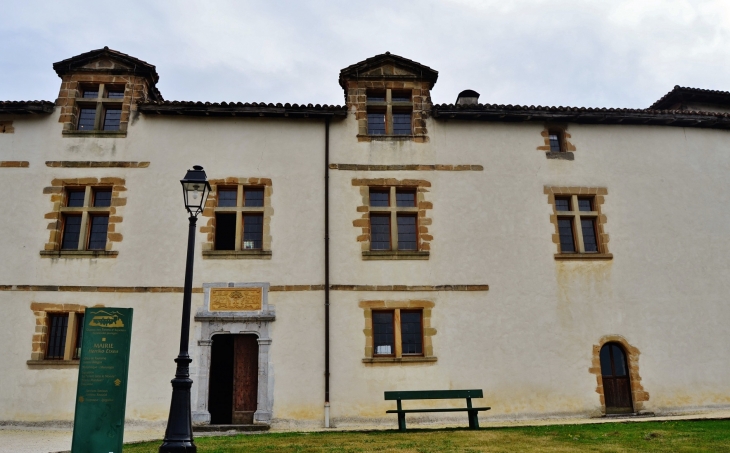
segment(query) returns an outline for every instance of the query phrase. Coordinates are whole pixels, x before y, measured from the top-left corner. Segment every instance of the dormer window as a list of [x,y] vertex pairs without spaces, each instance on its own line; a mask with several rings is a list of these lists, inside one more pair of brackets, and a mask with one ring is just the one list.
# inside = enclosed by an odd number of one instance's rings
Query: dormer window
[[77,130],[82,131],[92,131],[96,130],[111,131],[116,131],[120,130],[122,106],[125,90],[124,86],[107,85],[102,83],[97,85],[88,85],[80,87],[81,97],[77,98],[78,114]]
[[413,135],[412,122],[413,103],[411,91],[387,89],[383,91],[368,91],[367,96],[367,107],[368,135],[384,135],[388,136],[397,135]]

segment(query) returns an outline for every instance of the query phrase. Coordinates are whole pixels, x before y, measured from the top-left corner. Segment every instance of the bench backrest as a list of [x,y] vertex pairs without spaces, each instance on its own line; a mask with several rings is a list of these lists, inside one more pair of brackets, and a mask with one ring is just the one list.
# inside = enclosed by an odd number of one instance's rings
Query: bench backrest
[[408,391],[388,391],[384,392],[385,400],[409,400],[432,399],[443,399],[466,398],[483,398],[483,391],[480,389],[472,389],[470,390],[430,390]]

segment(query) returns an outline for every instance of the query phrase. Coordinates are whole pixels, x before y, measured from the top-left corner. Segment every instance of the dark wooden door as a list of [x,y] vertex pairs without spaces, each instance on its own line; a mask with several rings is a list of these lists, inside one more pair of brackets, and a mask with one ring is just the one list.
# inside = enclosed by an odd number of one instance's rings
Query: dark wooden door
[[607,343],[602,348],[600,352],[600,358],[605,404],[607,413],[619,413],[632,412],[631,387],[626,358],[623,350],[619,345],[612,343]]
[[235,335],[234,340],[233,404],[232,421],[233,424],[252,424],[254,413],[257,408],[258,370],[258,343],[256,335]]

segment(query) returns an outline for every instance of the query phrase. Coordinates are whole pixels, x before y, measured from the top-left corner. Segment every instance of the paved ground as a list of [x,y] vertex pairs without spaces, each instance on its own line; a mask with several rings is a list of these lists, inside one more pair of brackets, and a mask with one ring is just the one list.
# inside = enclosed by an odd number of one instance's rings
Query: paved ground
[[[58,427],[0,426],[0,453],[43,453],[69,451],[71,443],[71,426]],[[730,418],[730,410],[724,411],[702,412],[673,416],[649,417],[604,418],[594,419],[556,419],[488,422],[487,417],[479,422],[482,427],[527,426],[565,424],[605,423],[630,420],[638,422],[647,421]],[[160,424],[153,425],[135,425],[127,426],[125,430],[125,442],[132,442],[161,439],[164,433],[164,426]],[[393,425],[385,427],[381,425],[370,427],[361,427],[361,429],[395,429],[395,418]],[[301,430],[301,429],[289,429],[281,427],[276,431]],[[226,433],[206,433],[206,435],[221,435]],[[438,428],[438,425],[428,425],[429,428]],[[336,430],[345,430],[353,428],[343,427]]]

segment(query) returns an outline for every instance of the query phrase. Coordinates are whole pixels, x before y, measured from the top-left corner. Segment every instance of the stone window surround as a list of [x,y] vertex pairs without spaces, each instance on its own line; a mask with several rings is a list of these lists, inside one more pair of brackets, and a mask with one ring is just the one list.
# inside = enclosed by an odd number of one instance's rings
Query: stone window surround
[[[259,351],[259,359],[257,409],[254,415],[254,424],[270,424],[273,413],[274,378],[273,367],[269,350],[272,341],[269,334],[270,323],[275,322],[275,308],[268,303],[269,282],[238,283],[230,282],[203,283],[204,306],[198,309],[194,318],[195,322],[200,324],[200,328],[195,327],[195,335],[199,348],[199,357],[197,369],[193,378],[192,413],[193,423],[197,425],[210,423],[210,414],[208,410],[208,397],[213,336],[217,334],[253,334],[258,337]],[[262,306],[260,311],[214,312],[209,311],[211,288],[237,288],[240,287],[262,287]]]
[[[62,75],[62,81],[56,105],[61,108],[59,122],[63,124],[63,137],[83,136],[106,137],[125,137],[130,119],[133,103],[148,97],[148,84],[144,77],[125,75],[93,74],[76,74]],[[108,103],[118,105],[122,108],[120,123],[120,129],[115,131],[105,131],[101,130],[81,131],[77,130],[79,111],[78,102]],[[91,85],[102,85],[124,86],[124,97],[120,99],[101,99],[82,98],[81,87]],[[97,122],[100,114],[97,110]]]
[[[536,148],[537,150],[545,152],[547,158],[551,159],[574,160],[575,145],[570,141],[571,135],[567,130],[568,128],[567,124],[546,123],[541,134],[544,144]],[[550,131],[560,131],[562,152],[551,152],[549,135],[550,135]]]
[[[431,182],[423,180],[412,180],[408,179],[400,180],[389,178],[378,178],[376,179],[352,179],[352,185],[360,188],[362,203],[356,210],[362,215],[353,222],[353,226],[361,228],[361,234],[357,236],[357,241],[361,243],[362,256],[364,260],[428,260],[430,255],[430,242],[434,239],[429,233],[428,227],[432,224],[432,219],[427,216],[427,211],[433,208],[432,203],[425,200],[425,194],[429,192],[427,188],[431,187]],[[390,188],[392,193],[396,188],[408,188],[416,190],[417,202],[418,249],[414,251],[400,250],[383,250],[371,251],[370,246],[370,214],[371,210],[370,203],[370,188]],[[382,211],[387,208],[374,208],[372,212]],[[396,210],[393,205],[388,210]],[[394,228],[392,220],[390,228]]]
[[[552,241],[557,245],[557,253],[553,256],[557,260],[601,260],[612,259],[613,257],[608,248],[609,236],[605,229],[606,217],[602,212],[602,206],[605,201],[605,196],[608,193],[606,188],[544,186],[544,192],[548,197],[548,202],[552,207],[553,211],[549,219],[554,226],[555,232],[552,236]],[[574,216],[575,210],[568,213],[558,213],[556,209],[555,200],[555,196],[572,196],[572,207],[577,207],[577,197],[581,196],[592,197],[595,211],[592,213],[585,213],[596,219],[596,224],[598,248],[598,253],[562,253],[560,249],[560,241],[558,225],[558,217],[565,215]],[[574,224],[573,226],[579,251],[582,250],[582,232],[580,227]]]
[[[77,325],[78,320],[76,314],[83,314],[87,307],[85,305],[73,304],[40,303],[32,302],[30,308],[33,312],[35,316],[35,330],[32,341],[31,359],[26,362],[28,366],[49,368],[73,366],[79,366],[79,359],[73,359],[73,347],[76,343]],[[65,348],[63,360],[46,360],[45,355],[47,346],[48,324],[48,314],[69,314]],[[96,305],[97,308],[103,305]]]
[[606,335],[601,338],[597,344],[593,346],[592,362],[588,372],[596,376],[597,385],[596,391],[599,395],[603,414],[606,414],[605,398],[604,393],[600,360],[600,349],[607,343],[616,343],[620,345],[625,353],[628,367],[633,408],[634,413],[638,413],[644,410],[644,402],[649,400],[649,393],[645,391],[641,383],[641,378],[639,372],[639,359],[640,351],[629,343],[625,338],[619,335]]
[[[229,177],[222,179],[210,179],[211,190],[201,216],[208,219],[206,224],[200,226],[200,233],[207,233],[206,240],[202,245],[203,259],[271,259],[272,253],[271,218],[274,213],[271,200],[273,189],[271,178],[246,178]],[[237,216],[237,226],[242,222],[241,215],[245,212],[252,212],[263,213],[263,223],[262,250],[215,250],[215,212],[235,212]],[[264,207],[217,207],[217,190],[218,186],[225,188],[234,186],[238,188],[238,200],[242,200],[244,187],[259,188],[264,187]],[[242,233],[236,235],[236,245],[240,247]]]
[[[369,364],[374,363],[411,363],[436,362],[437,358],[434,355],[433,350],[432,337],[438,332],[431,325],[432,308],[435,306],[434,302],[425,300],[399,300],[395,301],[377,300],[363,300],[357,305],[364,310],[365,326],[363,332],[365,336],[365,343],[363,363]],[[399,310],[413,310],[418,309],[422,310],[423,347],[423,356],[402,356],[396,346],[395,357],[382,357],[374,356],[373,351],[373,337],[372,314],[373,310],[394,310],[396,313],[395,317],[399,319]]]
[[[125,179],[114,177],[103,177],[101,178],[85,178],[53,179],[49,187],[44,188],[43,193],[50,194],[50,200],[53,206],[51,211],[45,215],[46,219],[52,220],[48,225],[49,239],[44,248],[40,253],[41,257],[60,258],[116,258],[119,252],[113,249],[113,244],[124,240],[122,235],[115,227],[124,220],[117,208],[126,205],[127,198],[121,198],[121,192],[127,191]],[[105,250],[61,250],[62,232],[63,225],[62,214],[67,211],[80,212],[87,216],[89,212],[101,212],[108,213],[109,219],[107,234],[107,242]],[[83,188],[87,191],[85,200],[90,199],[90,191],[95,188],[108,188],[112,190],[112,197],[110,207],[98,208],[88,207],[87,201],[84,208],[68,208],[63,205],[65,191],[69,188]]]
[[[352,80],[347,82],[347,106],[354,111],[358,126],[358,133],[357,138],[359,142],[382,141],[411,141],[417,143],[424,143],[429,141],[425,120],[431,107],[430,88],[430,82],[410,81],[393,81],[389,80],[379,81],[362,81]],[[374,90],[382,92],[390,90],[405,91],[412,90],[412,120],[413,135],[368,135],[367,116],[367,90]]]

